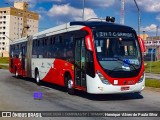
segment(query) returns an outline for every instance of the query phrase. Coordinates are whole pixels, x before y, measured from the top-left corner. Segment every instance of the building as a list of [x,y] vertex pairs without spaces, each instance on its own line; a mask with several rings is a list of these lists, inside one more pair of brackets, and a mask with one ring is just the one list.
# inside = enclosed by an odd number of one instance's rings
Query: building
[[[147,37],[147,39],[145,41],[145,45],[147,49],[146,54],[148,54],[149,58],[148,56],[148,60],[152,58],[150,57],[153,56],[152,60],[160,60],[160,36],[156,36],[154,37]],[[151,55],[152,54],[154,55]]]
[[148,39],[146,38],[149,37],[148,34],[140,34],[140,37],[144,40]]
[[9,47],[9,43],[14,40],[19,38],[24,37],[28,35],[31,35],[38,32],[38,26],[39,16],[38,14],[34,12],[28,11],[28,6],[27,2],[15,2],[13,7],[10,7],[0,8],[0,57],[8,57]]

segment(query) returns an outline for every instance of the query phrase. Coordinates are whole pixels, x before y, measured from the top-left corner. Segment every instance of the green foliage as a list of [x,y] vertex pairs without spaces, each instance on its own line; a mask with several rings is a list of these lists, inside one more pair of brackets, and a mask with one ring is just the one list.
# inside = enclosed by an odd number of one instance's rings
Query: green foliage
[[9,63],[9,58],[7,57],[0,57],[0,63],[7,64]]
[[4,65],[0,65],[0,69],[9,69],[9,66]]
[[150,72],[150,66],[151,68],[151,73],[155,73],[160,74],[160,61],[156,61],[154,62],[146,62],[145,65],[146,63],[145,68],[145,72]]
[[146,79],[145,85],[149,87],[151,87],[160,88],[160,80],[152,79]]

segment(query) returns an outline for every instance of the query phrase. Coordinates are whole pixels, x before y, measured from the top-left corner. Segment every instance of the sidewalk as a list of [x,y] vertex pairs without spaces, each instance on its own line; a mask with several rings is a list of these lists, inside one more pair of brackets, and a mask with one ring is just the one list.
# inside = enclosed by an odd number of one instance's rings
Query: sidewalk
[[0,63],[0,65],[9,66],[9,64]]
[[146,78],[151,78],[155,79],[160,80],[160,74],[147,73],[145,73]]

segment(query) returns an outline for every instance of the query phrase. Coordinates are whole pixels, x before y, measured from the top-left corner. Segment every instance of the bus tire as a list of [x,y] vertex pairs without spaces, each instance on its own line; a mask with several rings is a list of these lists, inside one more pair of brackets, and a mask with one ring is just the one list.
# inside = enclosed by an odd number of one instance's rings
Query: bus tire
[[18,71],[16,67],[15,69],[15,77],[18,78],[19,78]]
[[75,91],[73,87],[73,82],[70,76],[68,74],[66,77],[65,75],[66,82],[67,80],[67,84],[66,87],[67,85],[67,90],[68,94],[73,95],[75,94]]
[[39,71],[37,70],[36,69],[35,76],[36,84],[39,85],[43,84],[42,83],[41,79],[40,81]]

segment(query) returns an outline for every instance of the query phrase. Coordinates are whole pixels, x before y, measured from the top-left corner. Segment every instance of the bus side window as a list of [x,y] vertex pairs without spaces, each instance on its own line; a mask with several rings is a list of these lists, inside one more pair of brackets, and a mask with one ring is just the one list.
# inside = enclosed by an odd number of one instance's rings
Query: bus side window
[[40,44],[40,40],[37,41],[37,45],[39,48]]
[[55,43],[56,38],[54,36],[53,38],[52,41],[53,39],[52,44],[56,44]]
[[59,43],[62,44],[63,43],[63,39],[62,36],[59,36]]

